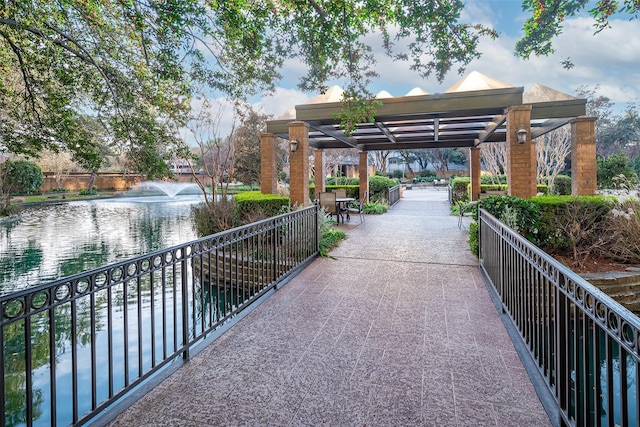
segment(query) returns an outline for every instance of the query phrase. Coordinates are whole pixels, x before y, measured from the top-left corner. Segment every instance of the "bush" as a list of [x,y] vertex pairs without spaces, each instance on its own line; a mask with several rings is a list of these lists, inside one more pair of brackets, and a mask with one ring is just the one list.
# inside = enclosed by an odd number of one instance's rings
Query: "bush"
[[239,222],[243,224],[246,223],[243,219],[249,215],[254,215],[258,212],[262,213],[264,218],[275,216],[283,212],[283,208],[288,208],[290,205],[290,198],[273,194],[264,194],[258,191],[250,191],[235,195],[233,199],[235,203],[235,212]]
[[629,166],[629,159],[626,154],[621,153],[611,155],[605,159],[601,158],[597,159],[597,179],[598,187],[612,189],[623,189],[628,190],[628,187],[635,186],[638,182],[638,178],[633,168]]
[[484,174],[486,175],[481,175],[481,184],[485,184],[489,185],[496,184],[502,184],[506,185],[507,183],[507,179],[506,175],[488,175]]
[[470,177],[459,177],[453,179],[451,183],[452,191],[452,203],[456,204],[459,202],[467,202],[469,199],[469,193]]
[[96,189],[94,189],[91,191],[85,189],[81,189],[78,194],[81,196],[93,196],[98,194],[98,190]]
[[532,201],[510,196],[490,196],[482,199],[482,207],[494,216],[504,222],[508,222],[510,227],[517,231],[531,241],[537,244],[540,218],[540,213],[538,205]]
[[605,219],[607,214],[613,205],[614,199],[601,196],[544,196],[531,199],[538,207],[540,214],[538,245],[550,253],[563,253],[569,251],[573,252],[574,261],[578,262],[577,257],[588,256],[586,248],[594,243],[589,241],[597,237],[598,224]]
[[477,222],[473,222],[469,224],[469,237],[468,241],[470,250],[475,256],[479,256],[479,226]]
[[601,256],[605,256],[619,262],[627,263],[640,264],[640,202],[637,200],[630,200],[622,203],[610,210],[604,223],[604,230],[603,235],[607,237],[608,245],[597,249],[597,253]]
[[396,181],[386,177],[375,175],[377,176],[370,176],[369,179],[370,202],[381,201],[388,201],[388,189],[398,185]]
[[191,215],[194,225],[194,229],[199,237],[203,237],[225,231],[235,227],[236,223],[234,208],[234,202],[224,198],[215,203],[209,204],[204,203],[192,206],[191,211]]
[[334,222],[326,213],[323,208],[318,210],[319,244],[319,254],[323,257],[329,257],[328,253],[332,249],[342,240],[346,237],[346,233],[341,230],[337,230],[332,227]]
[[272,194],[263,194],[257,191],[236,194],[230,201],[224,198],[214,203],[197,205],[192,207],[191,213],[196,233],[201,237],[228,230],[232,228],[247,224],[290,211],[290,199],[286,197]]
[[328,186],[332,186],[334,185],[342,187],[343,186],[351,186],[355,185],[358,186],[359,184],[359,178],[336,177],[328,177],[325,181],[325,185]]
[[365,203],[363,206],[363,212],[366,214],[381,214],[387,212],[388,208],[387,204],[382,204],[378,202],[373,202],[375,203]]
[[572,189],[572,181],[570,176],[564,175],[558,175],[555,179],[554,183],[553,194],[560,195],[571,195]]

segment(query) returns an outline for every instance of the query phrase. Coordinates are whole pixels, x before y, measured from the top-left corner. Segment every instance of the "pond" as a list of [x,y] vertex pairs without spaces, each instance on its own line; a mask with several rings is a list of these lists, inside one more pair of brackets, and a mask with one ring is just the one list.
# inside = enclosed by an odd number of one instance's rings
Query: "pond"
[[57,279],[195,239],[196,235],[190,217],[191,206],[202,201],[202,197],[198,195],[179,195],[173,198],[162,196],[130,197],[72,202],[28,208],[16,219],[0,222],[0,296],[49,282]]
[[[0,223],[0,295],[4,295],[154,251],[188,242],[197,239],[190,216],[192,206],[204,200],[198,195],[179,195],[173,198],[164,196],[126,197],[31,207],[24,210],[20,217]],[[3,349],[5,364],[3,368],[5,421],[8,426],[27,425],[25,409],[27,396],[24,331],[25,322],[17,322],[3,328]],[[31,368],[33,373],[34,393],[33,401],[34,411],[33,425],[70,424],[71,414],[68,406],[60,405],[54,421],[49,411],[51,399],[51,385],[49,375],[47,334],[49,322],[47,316],[34,316],[33,323]],[[55,309],[56,325],[56,345],[57,392],[60,403],[73,401],[71,377],[71,315],[66,305]],[[77,322],[79,374],[83,376],[85,367],[91,359],[89,335],[80,327],[87,324],[90,313],[78,305]],[[106,332],[103,327],[106,301],[101,301],[94,309],[102,314],[96,327],[96,348],[101,356],[109,351],[104,346]],[[78,403],[81,413],[90,409],[91,400],[86,393],[80,393]],[[98,380],[98,391],[103,395],[109,387],[101,376]],[[121,360],[114,365],[121,377],[125,375],[124,362]],[[122,310],[122,304],[112,300],[112,310]],[[116,347],[118,335],[114,334]]]

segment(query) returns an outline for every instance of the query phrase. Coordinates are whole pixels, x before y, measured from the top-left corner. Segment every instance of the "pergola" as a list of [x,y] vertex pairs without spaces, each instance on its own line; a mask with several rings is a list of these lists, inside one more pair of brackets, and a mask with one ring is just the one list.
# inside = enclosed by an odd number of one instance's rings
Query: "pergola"
[[409,150],[435,148],[466,147],[470,149],[471,198],[476,201],[480,192],[480,149],[485,143],[507,142],[508,163],[507,172],[510,195],[526,198],[536,195],[536,161],[535,144],[530,141],[568,123],[572,125],[572,193],[576,195],[589,195],[595,193],[596,177],[595,136],[595,117],[585,117],[586,100],[575,98],[539,84],[535,85],[525,92],[523,87],[514,87],[474,72],[442,94],[425,94],[397,97],[377,96],[382,105],[377,108],[374,121],[370,123],[360,123],[351,137],[344,134],[336,117],[341,108],[341,102],[320,102],[296,105],[294,117],[267,122],[267,133],[261,136],[262,169],[261,186],[262,193],[275,193],[277,189],[275,146],[277,137],[298,141],[297,149],[290,153],[291,182],[290,186],[292,203],[305,205],[309,204],[308,187],[309,153],[313,147],[316,176],[316,193],[324,191],[323,162],[323,149],[354,148],[360,150],[360,196],[368,189],[367,152],[373,150]]

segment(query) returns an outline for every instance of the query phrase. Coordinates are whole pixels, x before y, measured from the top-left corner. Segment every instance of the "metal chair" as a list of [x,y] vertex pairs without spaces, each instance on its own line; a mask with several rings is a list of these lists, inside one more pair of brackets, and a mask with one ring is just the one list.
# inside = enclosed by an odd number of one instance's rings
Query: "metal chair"
[[[336,198],[347,198],[347,190],[343,188],[338,188],[340,189],[335,189],[332,191],[336,194]],[[350,219],[348,206],[344,203],[340,203],[337,208],[341,210],[340,214],[346,214],[348,220],[349,219]]]
[[350,206],[349,211],[355,213],[359,213],[360,217],[361,223],[365,223],[364,208],[364,203],[366,202],[368,195],[368,191],[365,191],[362,198],[360,199],[358,203],[358,207],[351,207]]
[[336,193],[332,192],[320,192],[319,197],[319,201],[320,205],[325,211],[327,213],[331,215],[336,215],[336,219],[339,224],[342,215],[336,203]]

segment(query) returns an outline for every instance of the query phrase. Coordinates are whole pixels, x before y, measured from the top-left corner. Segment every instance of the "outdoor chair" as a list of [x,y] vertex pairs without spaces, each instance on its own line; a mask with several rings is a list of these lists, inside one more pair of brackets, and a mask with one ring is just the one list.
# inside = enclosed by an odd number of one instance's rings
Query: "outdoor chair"
[[[347,198],[347,190],[343,188],[339,188],[341,189],[336,189],[332,191],[336,194],[336,198]],[[340,213],[342,217],[342,214],[346,214],[348,220],[349,219],[350,219],[348,206],[345,204],[341,203],[337,205],[341,212]]]
[[332,190],[334,191],[332,192],[336,193],[336,197],[339,198],[346,198],[347,196],[347,190],[343,188],[339,189]]
[[364,211],[364,203],[366,202],[368,194],[368,191],[365,191],[363,195],[359,201],[357,207],[350,207],[347,211],[354,213],[359,213],[361,222],[362,224],[365,220]]
[[322,208],[331,216],[336,214],[336,219],[339,224],[340,221],[341,213],[338,208],[336,201],[336,193],[330,192],[320,192],[319,197],[319,203]]

